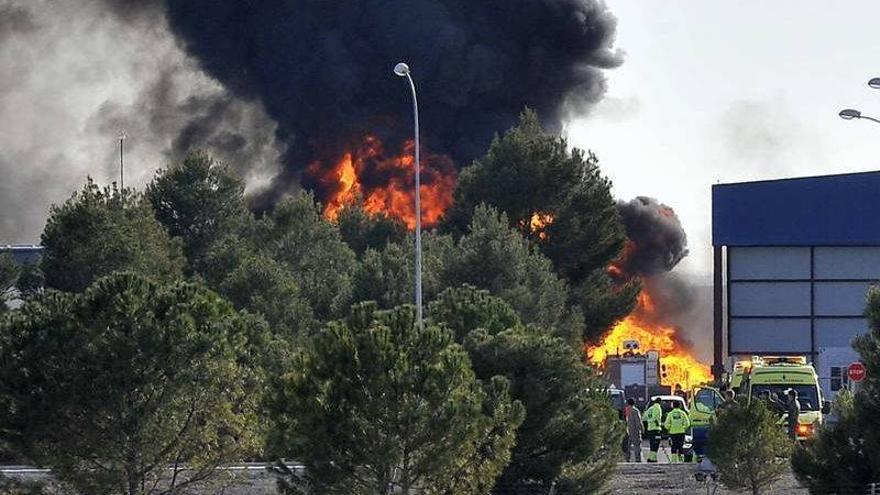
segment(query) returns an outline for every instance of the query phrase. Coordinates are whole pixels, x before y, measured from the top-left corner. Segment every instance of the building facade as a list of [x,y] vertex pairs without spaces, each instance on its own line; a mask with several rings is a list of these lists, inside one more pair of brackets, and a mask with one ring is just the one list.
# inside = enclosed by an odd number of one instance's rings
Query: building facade
[[714,371],[719,374],[729,357],[745,357],[753,355],[805,355],[815,364],[825,396],[832,397],[846,384],[846,366],[859,358],[850,345],[853,338],[868,331],[864,311],[866,290],[880,279],[880,172],[861,173],[717,185],[712,190],[713,216],[715,335]]

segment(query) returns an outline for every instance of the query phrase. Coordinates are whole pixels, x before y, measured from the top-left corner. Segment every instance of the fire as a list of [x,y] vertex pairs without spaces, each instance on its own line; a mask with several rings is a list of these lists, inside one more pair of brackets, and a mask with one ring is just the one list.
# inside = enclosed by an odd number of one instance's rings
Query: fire
[[[534,212],[528,221],[527,231],[536,236],[541,240],[545,240],[549,237],[545,229],[554,222],[554,215],[548,213]],[[526,230],[525,221],[520,221],[520,227]]]
[[[332,167],[327,168],[322,161],[313,162],[308,169],[308,174],[320,184],[326,195],[324,216],[335,221],[346,206],[362,200],[365,211],[375,214],[384,214],[403,221],[409,229],[415,229],[414,176],[414,144],[412,140],[405,142],[398,156],[387,156],[381,141],[376,136],[367,136],[355,149],[344,152]],[[452,202],[456,175],[451,161],[447,156],[426,154],[421,162],[421,219],[424,226],[436,225]]]
[[618,355],[624,348],[624,341],[633,340],[638,342],[643,353],[651,349],[659,352],[661,365],[665,367],[666,376],[661,379],[661,384],[669,386],[680,385],[686,389],[711,380],[710,368],[696,359],[680,342],[675,328],[651,323],[656,312],[656,308],[648,293],[643,290],[639,296],[637,307],[631,314],[616,324],[599,346],[588,346],[587,351],[588,360],[594,365],[603,366],[608,355]]

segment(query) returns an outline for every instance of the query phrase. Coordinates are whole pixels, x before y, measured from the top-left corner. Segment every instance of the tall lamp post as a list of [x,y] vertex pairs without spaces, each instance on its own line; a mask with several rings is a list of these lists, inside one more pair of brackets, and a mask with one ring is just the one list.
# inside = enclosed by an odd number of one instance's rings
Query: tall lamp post
[[[844,109],[839,112],[838,116],[845,120],[862,119],[871,121],[876,123],[880,123],[880,121],[876,118],[864,115],[859,110],[853,109]],[[880,77],[874,77],[867,82],[868,86],[873,89],[880,89]]]
[[393,69],[395,74],[401,77],[405,77],[409,83],[412,95],[414,122],[414,150],[415,184],[415,219],[416,223],[415,234],[415,300],[418,328],[423,330],[422,293],[422,285],[421,262],[422,255],[421,240],[421,219],[420,196],[420,153],[418,109],[416,88],[410,73],[410,68],[406,63],[400,62]]

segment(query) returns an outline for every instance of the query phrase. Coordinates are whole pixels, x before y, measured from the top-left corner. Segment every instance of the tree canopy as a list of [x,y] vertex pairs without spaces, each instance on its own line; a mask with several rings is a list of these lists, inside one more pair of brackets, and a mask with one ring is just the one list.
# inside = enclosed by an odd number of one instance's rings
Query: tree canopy
[[283,199],[257,224],[256,247],[264,253],[282,264],[295,275],[303,295],[308,299],[316,316],[325,321],[341,316],[351,303],[352,287],[352,275],[355,271],[357,260],[355,254],[342,239],[337,227],[324,219],[321,214],[321,208],[310,193],[300,192],[294,196]]
[[191,272],[201,265],[202,258],[215,242],[224,236],[237,231],[250,215],[244,199],[245,183],[231,167],[217,162],[204,152],[192,152],[181,162],[159,171],[146,189],[145,196],[154,209],[156,218],[164,225],[170,235],[181,239],[185,255]]
[[466,351],[453,341],[451,332],[430,324],[421,329],[415,323],[413,307],[406,306],[379,312],[373,303],[355,305],[349,318],[329,325],[298,357],[291,373],[285,377],[274,425],[281,430],[277,436],[289,449],[289,457],[300,459],[306,464],[305,475],[298,476],[279,465],[281,490],[287,493],[301,493],[305,483],[315,493],[339,494],[360,493],[385,493],[392,485],[399,493],[454,494],[482,494],[488,491],[509,458],[517,427],[522,420],[522,405],[509,399],[507,380],[498,376],[482,382],[476,380]]
[[0,336],[0,437],[25,459],[51,468],[55,477],[81,492],[117,494],[175,493],[215,475],[217,466],[258,452],[261,442],[258,412],[264,375],[255,351],[260,329],[253,322],[239,317],[227,302],[196,284],[181,282],[163,286],[133,273],[119,273],[98,280],[81,295],[51,291],[26,303],[23,308],[3,321]]
[[868,290],[866,311],[870,331],[854,339],[853,344],[867,370],[865,378],[860,384],[854,396],[840,392],[836,405],[839,419],[837,423],[820,428],[814,441],[807,443],[803,449],[797,449],[792,458],[792,466],[797,479],[814,493],[847,492],[856,490],[880,479],[880,287],[874,286]]
[[519,428],[511,462],[505,469],[495,488],[496,493],[503,494],[514,488],[532,487],[535,493],[545,493],[555,484],[572,488],[577,493],[595,493],[608,481],[618,458],[616,451],[622,433],[616,414],[611,408],[601,383],[584,364],[582,355],[567,342],[537,327],[524,327],[509,304],[483,290],[465,286],[445,291],[427,310],[430,320],[452,330],[461,338],[471,358],[476,376],[481,379],[498,375],[506,377],[510,382],[511,397],[522,402],[526,411],[525,420]]
[[81,292],[96,279],[120,270],[130,271],[162,281],[174,280],[181,276],[184,260],[179,242],[171,239],[161,224],[156,220],[151,206],[140,195],[130,191],[107,187],[102,189],[89,178],[82,189],[60,206],[52,205],[41,239],[44,250],[41,265],[47,287],[63,291]]
[[565,138],[544,132],[534,111],[527,110],[522,113],[519,124],[494,140],[485,156],[477,160],[460,174],[455,193],[455,201],[447,216],[446,227],[460,236],[479,211],[478,206],[484,203],[505,214],[505,222],[534,244],[551,260],[556,272],[572,286],[570,294],[572,304],[579,307],[586,325],[583,337],[589,341],[602,334],[612,322],[629,313],[633,308],[639,288],[633,285],[615,286],[605,272],[609,264],[620,256],[626,240],[626,235],[610,190],[611,182],[601,174],[595,155],[576,149],[570,149]]

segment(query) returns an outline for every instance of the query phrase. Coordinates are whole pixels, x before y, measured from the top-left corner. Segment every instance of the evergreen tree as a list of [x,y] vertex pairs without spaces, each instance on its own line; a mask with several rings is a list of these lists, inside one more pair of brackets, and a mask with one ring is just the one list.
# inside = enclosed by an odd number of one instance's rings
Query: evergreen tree
[[708,438],[708,455],[718,471],[721,483],[731,489],[748,491],[754,495],[758,495],[789,469],[786,460],[791,450],[792,442],[778,422],[778,417],[762,400],[753,400],[748,403],[737,403],[719,411]]
[[21,269],[15,260],[11,252],[3,250],[0,254],[0,313],[4,312],[7,308],[6,303],[12,295],[12,291],[14,290],[21,271]]
[[535,327],[524,327],[509,304],[483,290],[465,286],[445,291],[436,301],[430,303],[427,313],[430,321],[450,329],[462,340],[471,357],[478,378],[500,375],[510,380],[512,397],[522,402],[526,410],[525,420],[519,428],[511,462],[504,471],[494,489],[496,493],[545,494],[555,485],[572,493],[596,493],[602,490],[612,475],[618,456],[616,451],[623,433],[616,412],[612,410],[602,384],[584,363],[582,354],[566,342]]
[[839,422],[821,427],[814,440],[807,443],[803,449],[797,449],[792,458],[792,467],[798,480],[814,493],[849,492],[880,481],[880,287],[875,286],[868,290],[866,313],[870,331],[866,334],[855,338],[853,344],[867,370],[866,378],[861,382],[855,395],[839,394],[837,403]]
[[184,262],[179,242],[173,241],[154,215],[152,208],[141,196],[130,191],[107,188],[101,189],[90,178],[81,191],[76,193],[61,206],[53,205],[41,239],[45,250],[40,265],[48,288],[71,292],[81,292],[96,279],[120,270],[134,272],[163,281],[173,280],[181,276]]
[[522,115],[519,124],[494,140],[486,155],[461,172],[455,192],[455,201],[447,216],[447,227],[460,236],[478,213],[476,207],[484,203],[504,213],[507,224],[533,243],[551,260],[557,273],[571,285],[571,304],[580,308],[586,325],[582,338],[591,341],[606,331],[609,325],[631,311],[634,306],[639,288],[632,284],[616,288],[605,272],[609,264],[619,256],[625,244],[626,234],[610,191],[610,181],[602,175],[595,156],[577,149],[569,149],[566,139],[543,131],[535,113],[527,109]]
[[152,206],[157,218],[172,236],[181,238],[190,273],[202,267],[202,258],[215,242],[224,236],[237,231],[250,215],[244,200],[244,182],[231,167],[216,162],[203,151],[190,154],[180,163],[159,171],[154,179],[147,187],[145,195]]
[[466,351],[453,341],[450,332],[429,324],[422,329],[415,325],[413,307],[402,307],[386,312],[376,312],[374,303],[355,306],[348,320],[330,324],[297,359],[293,371],[285,377],[283,391],[277,402],[276,427],[280,430],[276,436],[292,458],[302,459],[306,467],[304,475],[297,475],[280,464],[276,470],[281,474],[279,486],[283,493],[320,493],[324,494],[387,493],[390,488],[402,494],[486,494],[509,459],[516,428],[522,420],[522,405],[509,399],[507,380],[496,376],[482,383],[475,379]]
[[569,306],[569,294],[566,282],[557,277],[549,260],[531,248],[528,241],[509,226],[506,215],[482,204],[476,208],[466,234],[460,238],[457,248],[445,262],[443,279],[445,287],[455,287],[465,284],[473,285],[505,300],[513,307],[525,323],[537,325],[561,337],[574,346],[579,347],[583,330],[583,322],[578,310]]
[[295,277],[303,296],[308,299],[316,317],[324,322],[344,314],[351,300],[352,292],[352,276],[357,265],[356,256],[341,238],[338,228],[322,218],[320,206],[309,193],[301,192],[294,196],[285,198],[257,225],[256,246],[262,252],[285,266]]
[[361,203],[352,203],[342,209],[337,220],[338,227],[342,238],[355,253],[360,257],[369,249],[382,251],[388,243],[402,243],[406,239],[407,233],[406,225],[401,221],[382,214],[371,214],[365,211]]
[[53,476],[81,493],[123,494],[128,495],[153,493],[157,485],[169,494],[179,493],[218,474],[217,466],[255,454],[261,445],[259,409],[263,379],[259,349],[264,345],[265,327],[238,315],[221,297],[194,284],[179,282],[172,285],[158,285],[140,275],[119,273],[98,280],[81,295],[51,291],[30,301],[3,322],[0,335],[0,439],[12,446],[19,457],[52,469]]
[[[354,277],[353,300],[358,301],[376,301],[381,309],[389,309],[400,305],[414,303],[414,240],[411,234],[403,243],[389,243],[381,250],[368,249],[363,256]],[[424,232],[422,240],[422,279],[424,300],[431,300],[447,287],[443,274],[447,261],[458,255],[451,236],[438,234],[434,232]]]

